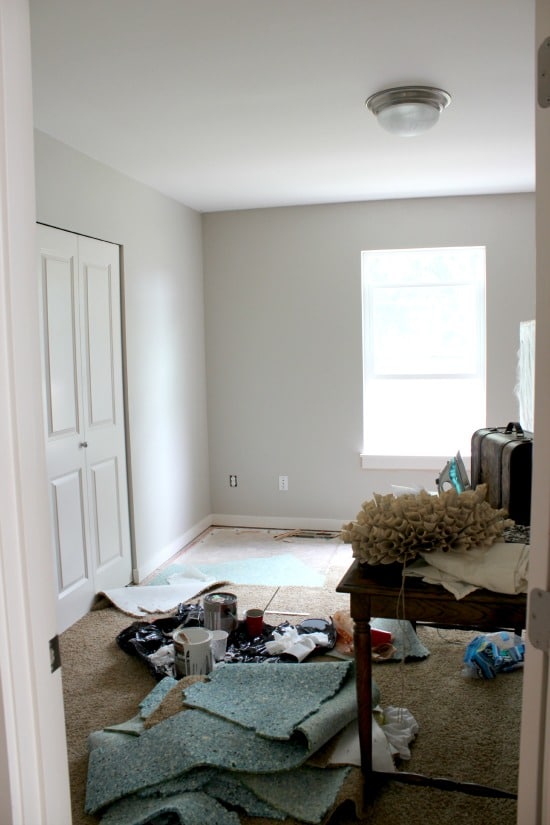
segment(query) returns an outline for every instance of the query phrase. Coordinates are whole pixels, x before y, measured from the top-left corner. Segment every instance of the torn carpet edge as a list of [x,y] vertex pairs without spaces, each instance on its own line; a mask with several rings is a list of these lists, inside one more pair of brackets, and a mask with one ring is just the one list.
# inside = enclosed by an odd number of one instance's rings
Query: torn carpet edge
[[266,664],[262,663],[234,663],[217,669],[210,674],[208,681],[195,683],[185,690],[185,704],[229,720],[255,731],[260,736],[278,740],[289,739],[302,722],[319,710],[324,702],[337,694],[352,669],[352,661],[344,662]]
[[[301,724],[296,730],[304,736],[311,751],[315,751],[323,745],[327,729],[333,729],[337,726],[345,727],[349,721],[357,718],[356,686],[351,671],[343,686],[327,705],[321,705],[320,709]],[[149,728],[185,709],[185,688],[181,683],[187,681],[188,687],[196,681],[204,681],[209,677],[187,677],[174,685],[164,698],[155,711],[144,720],[144,727]],[[380,698],[380,690],[373,680],[372,690],[373,694],[373,708],[379,704]]]
[[154,818],[161,814],[176,813],[180,821],[186,825],[204,825],[204,823],[216,823],[216,825],[240,825],[240,820],[236,812],[231,812],[209,795],[199,792],[182,794],[177,796],[159,799],[153,798],[146,800],[134,798],[124,799],[112,806],[101,819],[101,825],[146,825]]
[[[258,736],[250,729],[200,710],[184,710],[146,730],[139,737],[126,737],[126,742],[119,741],[116,747],[100,746],[90,751],[85,810],[89,813],[95,813],[115,801],[156,784],[167,781],[195,768],[210,767],[249,773],[274,773],[296,769],[311,756],[312,748],[304,738],[319,748],[335,735],[349,720],[339,710],[331,714],[331,703],[339,703],[339,696],[325,700],[321,708],[324,719],[317,730],[305,732],[303,736],[282,741]],[[355,693],[354,681],[350,679],[344,688],[350,705]],[[287,670],[292,665],[282,664],[264,664],[260,666],[274,674],[276,668]],[[300,726],[314,725],[314,714]],[[279,707],[277,697],[272,694],[274,706]],[[356,702],[349,712],[356,713]],[[331,669],[333,663],[320,666]],[[346,672],[351,663],[343,663]],[[295,667],[308,668],[307,663]]]
[[196,768],[171,780],[151,786],[137,792],[134,796],[142,798],[170,796],[202,790],[206,784],[213,780],[215,776],[219,773],[219,769],[209,768]]
[[268,740],[257,736],[250,730],[221,718],[201,711],[191,709],[183,711],[145,731],[138,737],[129,737],[115,747],[101,746],[93,749],[89,757],[85,809],[87,813],[95,813],[118,799],[154,784],[172,779],[185,772],[198,767],[213,767],[267,773],[292,769],[304,763],[310,754],[304,742]]
[[[271,741],[275,752],[262,765],[258,765],[258,755],[262,756],[262,744],[269,740],[261,739],[245,729],[229,751],[231,756],[229,770],[224,767],[224,758],[205,758],[213,767],[195,766],[201,761],[200,748],[194,764],[178,774],[179,736],[171,737],[167,729],[155,749],[127,747],[128,737],[115,748],[97,748],[101,753],[99,771],[94,752],[90,758],[86,810],[103,811],[102,825],[139,825],[143,824],[143,801],[154,797],[159,806],[151,808],[159,814],[172,812],[187,816],[191,804],[191,817],[181,821],[193,822],[194,803],[189,798],[198,790],[230,805],[237,805],[249,815],[280,819],[293,814],[307,822],[319,822],[326,811],[333,805],[345,779],[345,774],[331,773],[325,795],[319,798],[314,808],[310,806],[311,785],[316,779],[303,764],[310,756],[314,747],[320,747],[345,726],[355,692],[355,681],[348,678],[341,690],[299,726],[310,746],[296,748],[294,742]],[[180,743],[189,737],[196,740],[205,737],[204,749],[208,750],[227,741],[225,721],[193,709],[175,716],[194,715],[198,725],[185,726]],[[265,798],[269,791],[258,794],[242,780],[242,767],[247,768],[247,775],[255,776],[258,769],[267,768],[268,775],[277,777],[276,786],[281,788],[285,803],[275,807]],[[167,676],[139,704],[141,718],[147,718],[179,684]],[[98,794],[93,789],[93,773],[95,769],[99,781],[109,785]],[[282,666],[289,674],[288,665],[261,665],[273,672]],[[220,818],[203,820],[230,824],[223,811]],[[327,713],[327,719],[319,724],[316,732],[315,717]],[[141,778],[134,776],[132,764],[140,766]],[[156,762],[162,762],[160,776],[154,760],[147,753],[155,754]],[[249,754],[243,754],[243,741],[249,744]],[[351,668],[348,662],[338,668],[344,672]],[[203,799],[200,816],[209,803]],[[281,747],[290,761],[281,759]],[[171,779],[162,778],[172,771],[176,770]],[[115,775],[109,764],[116,764]],[[237,731],[240,727],[226,722]],[[355,701],[352,715],[357,714]],[[289,793],[283,790],[288,782]],[[215,816],[211,809],[207,816]],[[155,727],[162,728],[163,722]]]
[[293,771],[262,777],[251,774],[230,774],[224,771],[218,772],[196,789],[178,789],[171,795],[150,795],[136,794],[113,803],[103,814],[100,825],[144,825],[161,814],[176,813],[186,825],[193,825],[201,815],[205,818],[199,823],[215,822],[219,825],[231,825],[240,821],[225,805],[239,808],[249,816],[283,820],[290,816],[312,825],[317,825],[334,805],[350,769],[338,768],[325,770],[305,766]]
[[216,798],[223,804],[225,803],[245,811],[248,816],[259,817],[282,820],[287,817],[284,813],[261,799],[241,781],[241,774],[232,775],[226,771],[218,771],[204,787],[204,792]]
[[117,733],[136,736],[141,735],[145,728],[144,720],[148,718],[159,706],[171,690],[180,684],[177,679],[167,676],[158,683],[152,690],[142,701],[139,706],[139,713],[130,719],[122,723],[107,726],[101,731],[90,734],[89,743],[89,747],[93,747],[100,744],[108,744],[117,743],[114,738],[111,743],[108,742],[109,737],[104,735],[112,733]]
[[133,797],[142,798],[171,796],[200,790],[216,798],[221,802],[240,807],[250,816],[277,818],[283,819],[282,813],[261,800],[238,779],[241,775],[220,769],[198,768],[169,781],[152,786],[136,793]]
[[193,579],[187,579],[171,585],[133,585],[101,591],[95,597],[99,599],[105,598],[115,607],[122,612],[134,617],[142,617],[152,614],[160,614],[172,612],[179,604],[184,603],[208,591],[225,583],[215,580],[208,581]]
[[321,822],[324,816],[333,804],[349,771],[349,767],[326,769],[304,766],[298,770],[273,776],[243,775],[240,780],[261,799],[284,813],[301,821],[315,825]]
[[300,734],[305,738],[310,754],[314,753],[331,739],[352,720],[357,717],[357,700],[355,679],[350,678],[336,695],[322,704],[318,711],[307,718],[296,728],[296,732]]

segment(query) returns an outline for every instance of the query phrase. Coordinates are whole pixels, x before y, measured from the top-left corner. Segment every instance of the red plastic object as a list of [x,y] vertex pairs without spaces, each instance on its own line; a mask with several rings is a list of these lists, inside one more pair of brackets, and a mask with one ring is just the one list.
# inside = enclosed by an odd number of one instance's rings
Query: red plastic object
[[376,647],[383,644],[391,643],[392,639],[392,634],[388,631],[380,630],[375,628],[371,628],[371,643],[373,647]]

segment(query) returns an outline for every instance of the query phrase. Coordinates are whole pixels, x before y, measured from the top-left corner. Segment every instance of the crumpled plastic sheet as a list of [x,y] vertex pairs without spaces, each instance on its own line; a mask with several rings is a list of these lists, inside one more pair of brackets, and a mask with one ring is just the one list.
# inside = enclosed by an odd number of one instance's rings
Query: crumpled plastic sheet
[[498,674],[513,671],[523,666],[525,655],[525,645],[521,637],[513,633],[504,630],[489,634],[477,636],[467,645],[464,657],[464,675],[489,680],[495,678]]

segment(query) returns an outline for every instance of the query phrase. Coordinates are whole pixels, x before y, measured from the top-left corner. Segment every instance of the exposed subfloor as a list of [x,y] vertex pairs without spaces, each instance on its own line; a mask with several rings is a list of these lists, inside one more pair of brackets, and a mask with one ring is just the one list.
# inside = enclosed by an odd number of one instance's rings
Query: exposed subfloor
[[315,531],[291,531],[276,529],[221,527],[214,526],[208,529],[170,560],[167,564],[217,564],[229,561],[241,561],[250,558],[266,558],[290,553],[312,569],[324,574],[331,568],[342,569],[342,576],[353,560],[351,545],[343,543],[339,532]]

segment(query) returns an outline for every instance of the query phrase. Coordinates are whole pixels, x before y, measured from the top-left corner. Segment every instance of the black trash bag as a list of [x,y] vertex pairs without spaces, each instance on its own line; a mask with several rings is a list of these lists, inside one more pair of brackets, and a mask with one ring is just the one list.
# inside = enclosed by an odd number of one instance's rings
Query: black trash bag
[[137,621],[133,623],[118,634],[116,640],[119,647],[126,653],[138,657],[143,660],[154,677],[159,681],[167,675],[164,669],[156,667],[151,661],[149,657],[163,646],[173,643],[172,632],[178,628],[183,627],[202,626],[204,622],[204,612],[201,604],[179,604],[175,615],[158,619],[152,622]]
[[237,628],[230,633],[227,642],[226,652],[223,661],[227,663],[276,662],[280,661],[280,657],[270,655],[265,647],[265,642],[271,640],[273,632],[276,628],[270,625],[264,623],[262,634],[252,638],[249,637],[245,621],[239,621]]
[[[165,667],[157,667],[149,657],[162,647],[173,643],[172,632],[181,627],[204,626],[204,610],[200,604],[180,604],[175,614],[152,622],[137,621],[119,633],[116,639],[118,646],[126,653],[142,659],[155,679],[159,681],[167,675],[171,675],[178,679],[175,668],[168,674]],[[223,661],[227,663],[274,663],[296,662],[295,658],[284,653],[277,655],[270,654],[265,647],[265,642],[274,640],[272,634],[292,625],[287,621],[275,627],[264,623],[262,634],[253,638],[249,637],[245,621],[239,621],[237,627],[229,634],[226,652]],[[296,626],[299,633],[323,632],[328,635],[329,646],[317,646],[312,653],[321,654],[333,648],[336,642],[336,630],[332,619],[308,619]]]
[[317,632],[325,633],[328,638],[329,645],[326,647],[317,646],[313,651],[316,653],[328,650],[334,648],[337,638],[337,632],[332,617],[329,620],[314,618],[303,620],[297,627],[299,634],[305,634]]
[[119,633],[116,638],[117,645],[125,652],[130,655],[148,655],[159,649],[162,645],[167,643],[165,633],[155,623],[135,622]]
[[[238,662],[295,662],[296,658],[284,653],[277,655],[270,654],[264,645],[268,641],[272,641],[274,632],[281,633],[284,628],[293,626],[287,621],[275,627],[264,623],[262,634],[251,639],[248,635],[245,622],[239,622],[238,627],[229,635],[226,654],[223,662],[233,663]],[[316,646],[311,654],[322,654],[335,646],[336,640],[336,630],[332,620],[318,619],[308,619],[296,626],[298,633],[305,634],[320,632],[327,634],[329,646]]]

